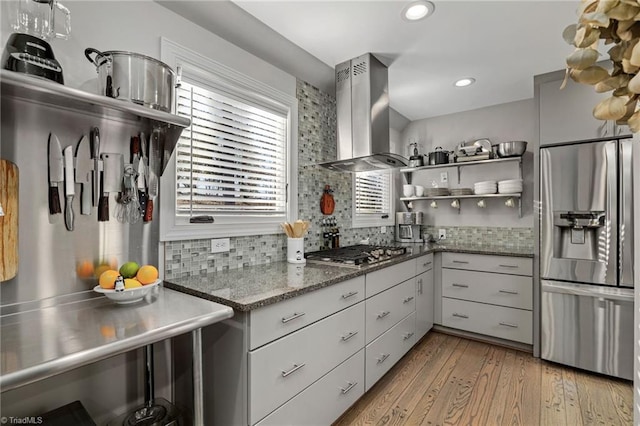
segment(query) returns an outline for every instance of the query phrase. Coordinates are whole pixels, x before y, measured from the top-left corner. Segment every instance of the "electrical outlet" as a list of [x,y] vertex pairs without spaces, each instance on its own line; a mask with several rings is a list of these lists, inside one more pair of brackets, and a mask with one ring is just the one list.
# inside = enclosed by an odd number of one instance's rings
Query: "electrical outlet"
[[438,239],[441,240],[445,240],[446,238],[446,230],[444,229],[439,229],[438,234]]
[[387,227],[385,226],[381,226],[380,229],[380,233],[382,234],[386,234],[387,232]]
[[211,242],[211,253],[216,253],[229,252],[230,250],[230,239],[228,238],[224,238],[222,239],[212,239]]
[[440,176],[441,178],[441,183],[447,183],[448,181],[448,172],[441,172]]

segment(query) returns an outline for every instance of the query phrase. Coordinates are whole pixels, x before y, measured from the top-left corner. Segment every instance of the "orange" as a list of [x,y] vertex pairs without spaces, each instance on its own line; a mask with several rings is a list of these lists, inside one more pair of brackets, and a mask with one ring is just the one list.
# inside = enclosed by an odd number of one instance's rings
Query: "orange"
[[159,273],[155,267],[151,265],[145,265],[140,267],[137,273],[136,278],[138,281],[144,285],[153,283],[158,279]]
[[112,268],[110,265],[106,264],[102,263],[104,264],[100,264],[97,268],[96,266],[95,271],[94,273],[97,278],[99,278],[103,272],[113,269],[118,269],[116,268]]
[[102,288],[107,289],[115,289],[115,282],[118,276],[120,275],[118,271],[114,270],[107,270],[100,275],[99,279],[99,283]]
[[142,287],[142,284],[138,281],[136,279],[130,278],[126,278],[124,281],[125,290],[126,289],[134,288],[138,287]]
[[87,260],[83,260],[83,261],[78,262],[76,270],[78,277],[83,278],[88,278],[93,276],[94,272],[94,270],[93,263]]

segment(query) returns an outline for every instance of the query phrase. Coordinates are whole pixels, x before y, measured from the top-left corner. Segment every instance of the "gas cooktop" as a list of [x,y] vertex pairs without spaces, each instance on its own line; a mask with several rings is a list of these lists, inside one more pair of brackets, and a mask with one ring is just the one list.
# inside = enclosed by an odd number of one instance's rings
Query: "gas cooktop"
[[406,253],[406,248],[397,246],[359,245],[345,247],[306,253],[305,256],[308,263],[322,264],[358,268],[365,266],[374,264],[400,256]]

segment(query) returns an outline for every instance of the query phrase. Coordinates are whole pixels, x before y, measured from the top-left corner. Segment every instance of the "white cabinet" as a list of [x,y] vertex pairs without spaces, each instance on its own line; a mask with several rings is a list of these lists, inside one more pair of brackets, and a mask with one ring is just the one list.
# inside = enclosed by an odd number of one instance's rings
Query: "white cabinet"
[[417,259],[417,276],[415,280],[416,286],[416,342],[422,338],[433,326],[434,320],[434,281],[433,258],[433,253]]
[[366,300],[366,342],[369,343],[411,313],[415,311],[415,277],[408,280],[372,297]]
[[631,135],[628,126],[619,126],[615,122],[598,120],[593,117],[593,108],[602,100],[610,96],[610,92],[604,93],[596,93],[593,87],[575,82],[569,78],[566,88],[559,90],[564,77],[564,72],[557,72],[542,80],[554,79],[548,81],[541,81],[537,83],[538,88],[540,131],[540,146],[549,145],[574,141]]
[[455,253],[443,253],[442,258],[441,304],[442,308],[442,325],[448,327],[532,345],[533,337],[533,311],[532,258]]

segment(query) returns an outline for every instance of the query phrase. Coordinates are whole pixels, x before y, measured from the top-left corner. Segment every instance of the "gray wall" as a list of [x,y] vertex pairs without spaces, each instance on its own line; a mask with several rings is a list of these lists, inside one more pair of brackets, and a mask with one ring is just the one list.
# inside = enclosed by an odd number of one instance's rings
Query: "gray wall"
[[[524,187],[522,199],[522,218],[518,218],[517,210],[506,207],[501,199],[487,201],[488,207],[480,210],[473,200],[462,200],[460,214],[446,203],[439,201],[437,209],[430,208],[427,201],[415,202],[415,209],[424,211],[426,223],[437,226],[461,225],[466,226],[523,227],[529,228],[533,227],[533,144],[536,137],[535,129],[536,117],[534,99],[528,99],[459,113],[413,121],[405,127],[401,136],[405,151],[411,140],[418,140],[420,153],[428,153],[438,146],[451,151],[461,142],[487,138],[494,144],[512,140],[520,140],[529,141],[527,151],[523,157],[523,171]],[[461,180],[458,184],[456,168],[450,168],[414,173],[413,183],[431,187],[432,182],[439,186],[458,187],[473,187],[474,182],[517,178],[518,172],[516,163],[467,166],[461,169]],[[440,179],[441,172],[447,172],[449,184],[443,184]]]

